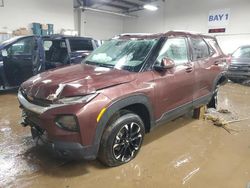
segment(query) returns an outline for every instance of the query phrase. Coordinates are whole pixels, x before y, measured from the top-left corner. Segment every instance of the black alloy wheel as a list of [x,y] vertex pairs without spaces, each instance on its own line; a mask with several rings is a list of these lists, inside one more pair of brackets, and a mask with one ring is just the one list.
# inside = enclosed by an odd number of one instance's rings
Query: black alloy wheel
[[142,135],[140,126],[135,122],[131,122],[131,123],[124,125],[120,130],[116,136],[113,145],[113,154],[116,160],[120,161],[121,162],[127,162],[131,160],[135,155],[140,148],[142,143]]
[[118,112],[111,118],[109,123],[105,126],[107,126],[102,136],[98,157],[101,162],[106,165],[112,167],[121,165],[130,161],[134,159],[138,153],[142,145],[145,132],[144,124],[141,118],[136,114],[127,110],[123,110]]

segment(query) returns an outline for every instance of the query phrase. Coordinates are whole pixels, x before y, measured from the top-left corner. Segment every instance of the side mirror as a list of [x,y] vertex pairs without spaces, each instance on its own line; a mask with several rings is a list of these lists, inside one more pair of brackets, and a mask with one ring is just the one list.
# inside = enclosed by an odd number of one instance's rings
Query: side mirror
[[156,71],[163,71],[169,69],[171,69],[175,67],[175,63],[172,59],[164,57],[161,62],[160,65],[155,65],[154,67]]

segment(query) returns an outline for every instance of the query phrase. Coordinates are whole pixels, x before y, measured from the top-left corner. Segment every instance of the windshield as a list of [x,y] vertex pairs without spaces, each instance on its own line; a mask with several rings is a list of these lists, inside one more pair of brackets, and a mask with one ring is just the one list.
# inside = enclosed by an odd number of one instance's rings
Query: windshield
[[94,51],[91,55],[86,58],[85,63],[94,65],[118,69],[127,70],[133,72],[138,72],[142,66],[146,58],[157,41],[156,39],[139,40],[123,40],[119,39],[117,40],[111,40],[105,43],[100,47]]
[[2,45],[8,44],[11,43],[16,40],[22,37],[20,36],[15,36],[17,37],[13,37],[0,43]]
[[235,58],[250,58],[250,47],[242,47],[240,48],[239,48],[234,52],[232,56]]

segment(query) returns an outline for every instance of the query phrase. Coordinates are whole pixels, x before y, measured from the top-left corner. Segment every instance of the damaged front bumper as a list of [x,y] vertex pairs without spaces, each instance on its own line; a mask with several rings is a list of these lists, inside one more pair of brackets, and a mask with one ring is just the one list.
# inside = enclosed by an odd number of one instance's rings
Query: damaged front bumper
[[18,92],[18,99],[20,104],[25,108],[35,113],[40,114],[44,113],[45,112],[48,110],[58,107],[64,106],[64,104],[54,104],[46,107],[42,106],[40,106],[33,104],[26,99],[20,90]]
[[[94,160],[96,157],[98,150],[98,145],[93,145],[85,146],[77,142],[73,142],[49,139],[48,135],[46,130],[40,126],[39,125],[39,116],[44,113],[48,110],[55,108],[55,105],[44,107],[33,104],[26,99],[20,91],[18,93],[18,99],[21,107],[23,111],[22,116],[22,123],[20,123],[24,126],[30,126],[33,139],[36,140],[36,143],[41,143],[47,147],[53,154],[61,158],[77,160],[83,159],[90,160]],[[56,107],[60,107],[60,105],[56,105]]]
[[97,151],[96,151],[98,147],[90,146],[84,146],[79,143],[71,142],[60,141],[50,140],[47,136],[47,135],[46,131],[45,131],[40,128],[36,126],[31,126],[31,130],[33,139],[38,143],[39,143],[47,147],[50,152],[57,157],[64,158],[62,159],[79,160],[83,159],[88,160],[92,160],[96,159],[96,155]]
[[55,154],[55,155],[60,157],[61,158],[71,159],[78,160],[83,159],[88,160],[92,160],[96,159],[96,154],[95,154],[98,147],[90,146],[83,146],[79,143],[68,142],[58,141],[54,141],[54,142],[49,145],[49,146]]
[[[92,160],[96,159],[96,155],[98,147],[99,146],[84,146],[79,143],[73,142],[69,142],[54,140],[49,139],[47,135],[48,135],[46,131],[37,126],[31,125],[31,130],[32,136],[36,143],[37,144],[41,144],[47,148],[52,155],[65,159],[76,160],[81,160],[83,159],[88,160]],[[29,123],[31,122],[25,122],[27,123],[25,124]]]

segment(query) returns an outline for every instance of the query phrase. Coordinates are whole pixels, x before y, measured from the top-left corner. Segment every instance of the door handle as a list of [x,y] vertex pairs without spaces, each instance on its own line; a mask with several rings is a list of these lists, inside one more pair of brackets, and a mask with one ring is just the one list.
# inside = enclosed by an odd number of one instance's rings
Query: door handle
[[186,72],[189,73],[193,71],[193,67],[188,67],[187,69],[186,67]]

